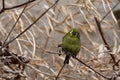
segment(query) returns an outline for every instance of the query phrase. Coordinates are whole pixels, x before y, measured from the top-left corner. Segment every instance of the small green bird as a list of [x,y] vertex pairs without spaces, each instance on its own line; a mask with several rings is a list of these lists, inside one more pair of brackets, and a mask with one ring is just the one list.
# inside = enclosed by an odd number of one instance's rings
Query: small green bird
[[65,65],[65,64],[69,64],[69,60],[71,56],[70,54],[73,54],[75,57],[79,52],[81,47],[80,44],[81,46],[80,41],[80,33],[78,29],[76,28],[72,28],[63,38],[62,44],[61,44],[57,46],[62,48],[62,52],[63,50],[66,54],[65,61],[64,59],[64,64],[57,75],[55,80],[57,80],[59,75],[60,75],[61,72]]
[[65,63],[69,64],[69,60],[71,56],[69,56],[71,55],[66,53],[68,52],[76,56],[79,52],[81,47],[79,46],[81,45],[80,42],[80,33],[78,29],[76,28],[72,28],[63,38],[63,40],[61,45],[62,49],[66,54],[65,61],[64,59],[64,64],[67,64]]

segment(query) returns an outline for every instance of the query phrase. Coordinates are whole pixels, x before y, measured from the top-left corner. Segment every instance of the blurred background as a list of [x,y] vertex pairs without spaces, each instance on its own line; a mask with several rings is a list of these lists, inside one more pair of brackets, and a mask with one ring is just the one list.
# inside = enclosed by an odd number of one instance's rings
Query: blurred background
[[[111,58],[108,51],[105,46],[102,39],[97,26],[94,18],[95,16],[100,20],[110,11],[112,7],[118,3],[118,0],[58,0],[60,1],[41,18],[28,30],[22,35],[13,42],[9,44],[10,50],[15,53],[26,57],[30,58],[30,63],[26,66],[24,74],[28,77],[24,80],[54,80],[54,79],[58,73],[63,64],[65,56],[64,53],[60,56],[57,54],[59,54],[59,50],[58,46],[62,41],[63,36],[72,28],[75,27],[79,29],[81,34],[80,39],[81,37],[81,50],[79,53],[78,58],[95,69],[97,71],[105,75],[106,76],[110,77],[114,75],[114,72],[112,68],[113,63],[111,62]],[[31,24],[45,11],[52,5],[54,4],[55,0],[36,0],[28,5],[25,11],[22,15],[16,26],[9,37],[7,41],[8,42],[20,33]],[[110,47],[112,51],[111,53],[115,55],[117,61],[120,57],[120,45],[119,47],[120,41],[120,27],[119,27],[115,18],[113,14],[113,12],[110,12],[101,23],[102,30],[106,40]],[[91,70],[80,63],[76,60],[72,58],[71,58],[69,64],[65,66],[63,70],[60,75],[58,80],[103,80],[105,79],[101,77]],[[13,26],[24,7],[25,6],[23,6],[16,8],[7,10],[4,12],[0,14],[0,38],[2,42],[3,42]],[[28,1],[29,0],[5,0],[5,7],[11,7],[17,5],[22,4]],[[0,11],[2,8],[2,0],[0,0]],[[119,9],[120,5],[118,5],[113,11],[117,9]]]

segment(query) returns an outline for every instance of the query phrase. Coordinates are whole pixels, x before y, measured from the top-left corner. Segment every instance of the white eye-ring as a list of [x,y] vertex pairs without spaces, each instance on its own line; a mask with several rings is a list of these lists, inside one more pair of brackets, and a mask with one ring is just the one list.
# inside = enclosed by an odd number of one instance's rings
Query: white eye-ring
[[78,33],[76,33],[75,35],[77,38],[78,34]]
[[71,35],[73,32],[73,30],[71,30],[70,33]]

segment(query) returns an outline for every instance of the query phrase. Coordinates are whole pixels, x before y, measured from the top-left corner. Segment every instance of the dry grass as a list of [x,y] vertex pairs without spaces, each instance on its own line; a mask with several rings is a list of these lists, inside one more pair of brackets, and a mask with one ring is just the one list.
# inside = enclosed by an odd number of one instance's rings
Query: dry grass
[[[81,50],[79,53],[78,58],[95,69],[95,70],[108,77],[112,77],[116,72],[120,73],[119,67],[114,70],[112,69],[114,63],[111,62],[111,58],[109,54],[110,53],[114,54],[116,60],[120,60],[120,37],[119,39],[120,33],[120,27],[117,26],[117,22],[112,12],[101,22],[101,24],[105,38],[110,47],[112,51],[113,52],[109,52],[106,48],[100,35],[96,23],[94,19],[94,16],[101,20],[106,13],[117,3],[117,1],[107,0],[60,0],[56,6],[48,11],[43,17],[28,30],[22,35],[9,45],[11,51],[17,54],[30,58],[30,62],[26,66],[24,74],[26,76],[26,80],[54,80],[54,79],[59,71],[63,64],[64,59],[64,55],[59,56],[59,50],[57,46],[62,41],[62,37],[73,27],[77,27],[81,32]],[[25,11],[22,15],[12,33],[7,41],[7,42],[16,36],[20,33],[28,26],[34,22],[39,16],[55,2],[55,0],[37,0],[27,5],[27,7]],[[105,80],[105,79],[98,75],[88,68],[80,63],[76,60],[72,58],[71,57],[70,63],[64,67],[64,68],[60,75],[58,80]],[[7,35],[16,21],[22,10],[23,10],[24,6],[17,8],[8,10],[0,14],[0,38],[2,42],[4,41]],[[18,1],[16,0],[15,2],[5,1],[8,7],[18,3],[19,0]],[[2,0],[0,0],[0,4],[2,4]],[[0,75],[2,75],[1,71]],[[9,76],[11,75],[10,73]]]

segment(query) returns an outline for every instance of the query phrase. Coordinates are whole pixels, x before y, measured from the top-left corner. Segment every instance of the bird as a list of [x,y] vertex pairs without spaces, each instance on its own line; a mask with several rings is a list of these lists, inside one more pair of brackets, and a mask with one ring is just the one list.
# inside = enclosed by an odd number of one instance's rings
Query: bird
[[71,55],[67,53],[70,53],[75,56],[79,53],[81,47],[79,46],[81,45],[80,40],[80,31],[76,28],[72,28],[63,38],[61,46],[63,52],[64,51],[66,55],[64,62],[64,64],[69,64],[69,61],[71,57]]
[[71,55],[75,57],[76,57],[79,52],[81,47],[80,36],[80,31],[76,28],[72,28],[63,38],[62,43],[57,46],[60,47],[61,47],[63,52],[65,52],[66,56],[64,62],[64,64],[57,75],[55,80],[57,80],[59,75],[60,75],[61,72],[65,65],[65,64],[69,64],[69,61],[71,57]]

